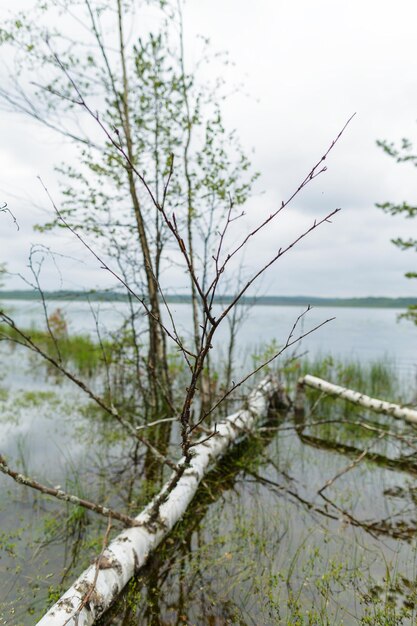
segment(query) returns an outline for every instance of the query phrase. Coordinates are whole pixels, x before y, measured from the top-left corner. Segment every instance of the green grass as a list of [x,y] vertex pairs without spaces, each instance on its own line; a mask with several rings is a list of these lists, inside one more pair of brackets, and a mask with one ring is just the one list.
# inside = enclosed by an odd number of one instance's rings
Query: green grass
[[[328,356],[319,356],[313,359],[307,358],[292,362],[280,373],[291,396],[294,397],[297,381],[308,374],[318,377],[330,382],[359,392],[372,397],[404,405],[410,396],[410,391],[405,389],[392,362],[381,359],[366,363],[356,360],[346,361]],[[360,441],[362,446],[366,441],[375,438],[375,431],[357,426],[365,420],[370,420],[380,427],[401,432],[406,426],[401,422],[393,422],[392,418],[381,414],[376,414],[345,400],[329,395],[317,390],[305,387],[305,400],[304,404],[306,423],[322,421],[323,425],[316,425],[311,433],[323,440],[332,441],[354,446]],[[386,444],[384,439],[377,448],[385,449]]]
[[319,356],[312,360],[304,359],[300,362],[299,373],[299,377],[309,374],[322,378],[330,382],[356,390],[371,396],[389,400],[398,399],[400,386],[397,373],[392,364],[384,360],[378,360],[367,363],[363,363],[358,360],[354,360],[348,361],[334,358],[330,356],[321,357]]
[[[91,376],[95,373],[103,366],[104,360],[103,350],[105,354],[111,353],[113,346],[109,341],[102,342],[102,346],[95,342],[87,335],[69,335],[53,338],[48,332],[33,327],[28,329],[21,329],[22,333],[31,341],[26,341],[18,331],[6,325],[1,325],[1,334],[12,342],[19,342],[33,349],[33,345],[37,346],[44,353],[53,360],[64,366],[71,364],[80,374]],[[48,367],[53,367],[53,363],[49,363]]]

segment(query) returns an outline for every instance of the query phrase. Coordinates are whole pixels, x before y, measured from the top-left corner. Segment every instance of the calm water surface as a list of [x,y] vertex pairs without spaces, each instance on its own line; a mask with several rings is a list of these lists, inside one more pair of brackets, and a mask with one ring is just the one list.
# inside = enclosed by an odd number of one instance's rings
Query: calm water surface
[[[330,354],[345,360],[356,359],[367,362],[384,358],[391,362],[404,373],[413,374],[417,363],[417,333],[414,325],[406,321],[397,321],[401,311],[397,309],[316,307],[303,316],[293,333],[295,338],[327,320],[334,318],[298,344],[298,352],[307,352],[310,356]],[[274,340],[280,345],[285,343],[297,318],[305,309],[295,306],[258,306],[240,308],[244,318],[239,327],[238,348],[240,360],[261,346]],[[60,307],[68,320],[70,331],[95,335],[97,322],[91,312],[91,307],[98,318],[101,329],[111,331],[118,328],[127,313],[127,305],[123,303],[91,303],[57,302],[50,301],[48,305],[49,313]],[[43,310],[38,303],[5,301],[4,305],[12,312],[16,322],[24,326],[44,326]],[[173,303],[170,307],[179,334],[184,337],[190,336],[192,325],[190,305]],[[214,348],[220,352],[224,351],[229,334],[227,320],[215,335]],[[170,328],[170,321],[165,311],[165,322]],[[220,307],[215,307],[215,313],[221,311]]]
[[[417,442],[415,429],[380,417],[379,424],[387,424],[395,437],[380,437],[380,433],[343,423],[346,416],[342,403],[333,403],[329,416],[343,420],[341,424],[297,429],[292,417],[280,417],[262,436],[243,446],[234,460],[230,459],[205,483],[186,520],[159,551],[110,615],[102,619],[104,625],[193,626],[256,625],[343,626],[373,624],[411,626],[416,623],[417,551]],[[1,365],[0,396],[0,451],[16,467],[51,485],[60,485],[96,501],[104,501],[122,510],[138,511],[146,499],[140,478],[132,490],[132,479],[142,475],[143,467],[131,444],[116,437],[111,424],[88,411],[86,400],[70,385],[50,378],[18,349],[11,352],[0,344]],[[99,551],[106,521],[37,495],[0,474],[0,625],[31,626],[45,605],[82,570]],[[300,333],[332,316],[337,318],[304,340],[298,351],[369,361],[382,358],[394,363],[404,380],[412,384],[416,362],[416,329],[410,324],[396,322],[398,311],[386,309],[316,309],[303,319]],[[251,364],[249,354],[266,342],[284,343],[300,311],[299,307],[253,307],[239,334],[239,369]],[[71,332],[95,333],[95,322],[87,303],[48,303],[51,311],[58,307],[64,310]],[[42,311],[31,302],[6,303],[21,326],[42,324]],[[95,304],[101,325],[110,331],[118,327],[126,310],[125,304]],[[188,305],[173,305],[180,333],[187,337],[192,324]],[[310,400],[313,421],[323,416],[324,406]],[[219,334],[215,348],[224,349],[228,336],[226,327]],[[376,419],[358,410],[349,420]],[[333,482],[321,496],[318,490],[332,478]]]

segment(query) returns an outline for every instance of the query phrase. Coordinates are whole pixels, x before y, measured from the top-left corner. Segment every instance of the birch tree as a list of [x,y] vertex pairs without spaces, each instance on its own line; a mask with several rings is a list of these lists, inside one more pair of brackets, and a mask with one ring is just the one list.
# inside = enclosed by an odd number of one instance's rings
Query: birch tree
[[[117,1],[112,5],[86,0],[75,5],[65,0],[52,0],[35,6],[35,14],[15,16],[0,32],[1,42],[15,51],[14,65],[8,84],[0,88],[0,96],[5,107],[34,119],[75,145],[78,152],[77,165],[64,163],[56,167],[62,183],[63,198],[59,212],[67,225],[91,238],[98,251],[114,261],[118,272],[131,290],[140,295],[146,304],[147,342],[138,340],[137,315],[133,307],[128,323],[137,365],[136,375],[142,406],[150,420],[172,414],[174,406],[173,382],[170,375],[166,338],[161,326],[161,275],[170,263],[184,263],[180,254],[168,243],[169,229],[156,205],[161,203],[164,194],[181,227],[185,228],[184,241],[193,275],[204,274],[207,261],[214,252],[214,238],[219,220],[225,215],[232,197],[235,208],[246,201],[255,175],[234,134],[225,132],[219,104],[222,98],[221,84],[200,86],[193,73],[187,72],[183,38],[181,8],[162,2],[145,3],[142,7],[154,11],[160,24],[155,33],[143,28],[140,37],[132,37],[128,28],[137,21],[135,3]],[[195,283],[185,266],[192,298],[194,348],[198,346],[202,311]],[[82,98],[99,112],[99,125],[91,123],[80,104]],[[56,214],[49,222],[38,227],[42,231],[68,227]],[[100,125],[111,131],[125,152],[125,159],[108,137],[100,137]],[[207,44],[197,64],[207,63]],[[164,186],[173,161],[175,161],[169,187]],[[135,169],[143,174],[144,186],[134,173]],[[58,17],[60,21],[58,28],[51,26]],[[78,37],[80,23],[82,35]]]
[[[35,353],[79,388],[126,436],[139,445],[162,468],[170,468],[168,480],[146,509],[146,527],[152,543],[159,540],[185,509],[217,448],[222,451],[242,433],[242,427],[254,421],[254,412],[248,409],[241,428],[232,415],[220,433],[211,421],[218,407],[268,364],[327,321],[305,331],[299,331],[300,313],[283,343],[267,359],[235,381],[227,371],[229,386],[203,406],[199,397],[219,327],[233,319],[233,312],[263,275],[286,254],[339,213],[337,207],[313,220],[290,241],[277,248],[236,285],[232,297],[214,309],[219,294],[234,274],[234,263],[242,258],[245,248],[276,222],[298,194],[326,170],[325,161],[346,128],[346,124],[296,186],[266,217],[259,217],[251,228],[230,236],[255,178],[233,134],[226,133],[219,107],[210,90],[196,88],[194,75],[186,73],[180,10],[173,12],[167,4],[158,2],[163,24],[159,31],[132,40],[125,31],[134,3],[94,4],[88,0],[75,5],[64,0],[52,0],[37,7],[36,23],[20,16],[1,32],[2,41],[15,47],[17,67],[14,91],[2,87],[0,95],[11,108],[34,118],[76,144],[79,150],[79,165],[59,167],[67,182],[63,203],[56,202],[44,184],[45,193],[54,210],[54,218],[41,228],[65,228],[86,250],[92,262],[110,275],[128,296],[132,313],[129,319],[133,348],[132,380],[141,394],[148,424],[139,423],[136,407],[120,402],[113,394],[95,392],[89,381],[76,374],[60,358],[44,349],[3,310],[0,317],[14,341]],[[184,269],[192,298],[193,325],[191,337],[182,337],[166,298],[162,277],[165,263],[175,262]],[[22,477],[2,454],[0,470],[22,484],[132,526],[138,525],[132,517],[58,489],[51,489],[27,475]],[[87,30],[88,42],[76,40],[72,34],[44,26],[52,10],[75,19]],[[185,374],[175,390],[169,370],[168,349],[178,351]],[[146,358],[142,356],[143,348],[135,336],[137,310],[146,313],[147,327]],[[28,71],[37,72],[41,66],[44,72],[29,95],[21,84]],[[169,430],[158,433],[160,426],[177,424],[178,446],[169,448]],[[178,20],[175,43],[171,40],[165,17]]]
[[[195,439],[217,407],[264,365],[234,383],[228,370],[227,377],[233,384],[207,405],[198,400],[219,326],[230,319],[244,296],[281,257],[336,214],[337,208],[318,218],[289,243],[276,249],[271,258],[240,280],[232,297],[214,314],[216,299],[248,244],[274,223],[297,195],[327,169],[324,162],[345,129],[346,124],[291,194],[246,233],[228,240],[229,232],[240,217],[255,176],[233,133],[225,132],[219,105],[221,91],[198,86],[194,75],[186,70],[181,5],[172,6],[164,2],[152,2],[142,5],[157,12],[160,27],[156,33],[147,31],[134,38],[125,32],[128,22],[135,26],[135,3],[117,1],[111,6],[86,0],[75,5],[67,0],[50,0],[36,6],[36,16],[18,15],[0,31],[0,40],[15,51],[15,69],[9,83],[0,88],[0,97],[12,110],[30,116],[76,145],[79,156],[78,165],[61,165],[59,171],[66,179],[62,202],[57,203],[44,184],[44,190],[54,210],[54,218],[40,229],[66,228],[81,243],[91,257],[128,295],[131,308],[129,357],[133,352],[132,385],[142,398],[134,407],[119,400],[109,387],[104,395],[94,391],[89,384],[70,371],[58,354],[49,354],[3,312],[2,318],[16,341],[38,354],[80,388],[127,433],[139,440],[154,458],[174,468],[172,489],[190,462]],[[165,264],[174,261],[185,270],[192,297],[193,325],[191,340],[181,336],[166,300],[161,275]],[[137,432],[138,412],[157,425],[171,423],[173,415],[180,425],[182,464],[165,459],[170,427],[158,437],[146,438]],[[181,354],[185,375],[174,399],[166,343]],[[147,340],[142,346],[136,335],[137,310],[144,312],[147,323]],[[299,317],[283,346],[267,362],[273,360],[294,342]],[[47,313],[37,271],[32,268],[36,285]],[[81,25],[85,31],[85,38],[74,37]],[[169,322],[162,320],[161,307],[165,309]],[[75,31],[67,26],[67,20],[79,27]],[[59,27],[52,25],[59,17]]]

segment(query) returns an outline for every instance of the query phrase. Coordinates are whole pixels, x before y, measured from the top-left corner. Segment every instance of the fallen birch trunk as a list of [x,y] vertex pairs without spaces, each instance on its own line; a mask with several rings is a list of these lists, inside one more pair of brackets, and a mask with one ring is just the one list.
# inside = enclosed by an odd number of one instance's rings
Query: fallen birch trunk
[[376,412],[389,415],[397,419],[401,419],[413,423],[417,423],[417,410],[415,410],[392,403],[387,402],[379,399],[375,399],[361,393],[329,382],[311,375],[307,375],[299,380],[298,385],[299,389],[306,386],[322,391],[330,395],[342,398],[350,402]]
[[39,622],[37,626],[90,626],[108,609],[131,578],[145,563],[151,553],[168,534],[176,523],[182,517],[195,494],[200,482],[212,463],[217,460],[239,439],[255,428],[258,422],[266,418],[273,399],[278,393],[277,385],[267,378],[249,395],[247,408],[239,411],[217,424],[216,434],[202,443],[195,445],[192,461],[172,491],[166,494],[166,499],[161,505],[159,511],[160,523],[150,525],[153,502],[166,492],[167,483],[157,497],[135,518],[140,525],[126,529],[113,540],[105,550],[96,564],[88,567]]

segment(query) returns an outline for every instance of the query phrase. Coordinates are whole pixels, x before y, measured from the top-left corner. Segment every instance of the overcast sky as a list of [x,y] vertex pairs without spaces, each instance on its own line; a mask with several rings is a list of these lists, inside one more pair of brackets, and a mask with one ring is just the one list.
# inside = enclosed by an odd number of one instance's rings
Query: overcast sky
[[[394,236],[415,236],[417,221],[389,217],[375,207],[375,202],[417,200],[417,173],[411,165],[398,165],[375,146],[377,139],[417,138],[417,39],[415,35],[417,20],[416,0],[381,1],[295,0],[189,0],[184,15],[189,50],[192,55],[194,35],[201,33],[210,37],[213,49],[227,50],[235,64],[225,75],[231,86],[242,83],[244,88],[224,105],[227,127],[235,128],[261,177],[248,208],[248,228],[256,216],[267,215],[292,193],[352,114],[357,113],[327,161],[328,170],[297,198],[283,217],[249,249],[244,260],[248,269],[256,267],[315,220],[340,207],[342,211],[329,223],[306,239],[262,280],[261,293],[284,295],[345,296],[416,295],[415,282],[403,278],[404,271],[415,270],[414,252],[401,252],[389,242]],[[42,242],[42,237],[31,229],[33,224],[43,220],[50,208],[36,177],[40,175],[51,189],[57,188],[52,164],[66,155],[67,148],[55,137],[18,116],[2,113],[0,123],[0,200],[6,201],[18,220],[19,232],[6,214],[0,217],[0,261],[7,261],[10,272],[24,272],[31,243]],[[71,262],[64,286],[68,288],[95,287],[109,283],[91,259],[86,263]],[[45,271],[44,288],[59,288],[56,271]],[[169,277],[172,290],[184,288],[184,275],[172,271]],[[76,246],[50,238],[46,241],[58,250],[76,252]],[[0,0],[1,18],[10,12],[10,2]],[[7,284],[16,289],[23,286],[15,276]],[[26,8],[29,2],[16,0],[12,7]]]

